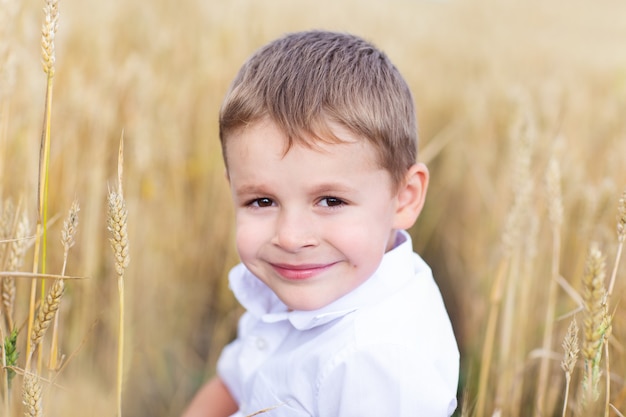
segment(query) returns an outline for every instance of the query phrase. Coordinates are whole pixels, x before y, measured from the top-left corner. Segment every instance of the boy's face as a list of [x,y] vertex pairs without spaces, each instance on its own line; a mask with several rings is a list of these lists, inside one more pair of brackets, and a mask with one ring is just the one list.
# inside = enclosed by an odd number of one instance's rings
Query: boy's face
[[393,191],[390,174],[377,165],[375,149],[366,141],[357,138],[336,125],[332,132],[347,143],[331,144],[320,143],[317,149],[295,144],[285,155],[286,138],[273,122],[265,120],[253,124],[229,136],[226,154],[228,173],[236,214],[236,244],[242,261],[248,269],[272,289],[291,310],[314,310],[325,306],[353,290],[370,277],[380,264],[383,254],[392,246],[397,224],[398,197]]

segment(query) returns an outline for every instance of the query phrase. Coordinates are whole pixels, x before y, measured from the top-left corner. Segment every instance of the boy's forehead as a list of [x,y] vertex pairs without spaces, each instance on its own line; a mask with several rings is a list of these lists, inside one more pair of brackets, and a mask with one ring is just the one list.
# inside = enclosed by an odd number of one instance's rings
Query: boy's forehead
[[[225,155],[229,157],[231,145],[237,142],[238,153],[245,150],[246,154],[253,152],[255,147],[260,147],[264,148],[271,143],[282,159],[294,149],[303,148],[325,154],[334,154],[341,145],[357,148],[362,148],[376,153],[376,149],[370,140],[355,134],[345,127],[337,123],[330,121],[314,132],[310,132],[304,129],[291,137],[276,123],[267,117],[244,125],[230,133],[225,139],[224,143],[226,150]],[[275,146],[280,143],[280,147]]]
[[381,181],[393,188],[393,180],[390,171],[381,165],[379,156],[374,147],[368,140],[356,137],[347,131],[335,131],[341,140],[329,143],[321,139],[310,143],[295,142],[287,149],[288,137],[274,123],[259,123],[250,125],[229,136],[225,151],[227,173],[231,186],[241,194],[247,194],[247,189],[266,190],[272,186],[282,190],[286,183],[312,193],[324,189],[337,191],[340,187],[336,184],[350,184],[351,189],[365,189]]
[[275,138],[279,138],[284,142],[285,150],[287,150],[293,145],[298,145],[321,150],[326,148],[330,145],[345,143],[363,143],[373,146],[369,140],[354,133],[347,128],[340,124],[332,121],[324,121],[324,123],[317,123],[316,126],[306,126],[294,132],[290,132],[271,119],[266,117],[261,119],[241,126],[230,133],[226,138],[225,142],[229,142],[233,138],[249,137],[252,135],[270,135]]

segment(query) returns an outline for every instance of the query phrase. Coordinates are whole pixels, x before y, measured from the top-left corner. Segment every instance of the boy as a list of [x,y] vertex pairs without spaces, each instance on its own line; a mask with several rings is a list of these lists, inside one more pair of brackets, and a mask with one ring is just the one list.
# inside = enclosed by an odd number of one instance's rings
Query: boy
[[242,263],[233,269],[228,278],[234,294],[247,311],[240,320],[237,339],[225,348],[218,363],[218,375],[199,391],[183,417],[238,416],[395,417],[450,416],[455,409],[459,361],[458,350],[447,313],[429,267],[413,252],[409,235],[404,231],[413,225],[423,207],[429,176],[426,166],[417,162],[417,130],[412,96],[403,78],[385,55],[368,42],[351,35],[319,31],[293,33],[261,48],[244,64],[226,96],[220,114],[220,138],[236,215],[236,244]]

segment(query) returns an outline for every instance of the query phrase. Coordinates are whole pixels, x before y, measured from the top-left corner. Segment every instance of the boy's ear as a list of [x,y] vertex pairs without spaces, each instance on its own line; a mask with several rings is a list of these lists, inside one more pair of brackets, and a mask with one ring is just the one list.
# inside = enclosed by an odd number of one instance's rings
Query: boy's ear
[[397,203],[396,212],[394,223],[394,228],[405,230],[413,226],[419,215],[423,207],[427,191],[429,180],[429,172],[427,167],[422,163],[416,163],[410,167],[406,174],[404,182],[401,185],[396,196]]

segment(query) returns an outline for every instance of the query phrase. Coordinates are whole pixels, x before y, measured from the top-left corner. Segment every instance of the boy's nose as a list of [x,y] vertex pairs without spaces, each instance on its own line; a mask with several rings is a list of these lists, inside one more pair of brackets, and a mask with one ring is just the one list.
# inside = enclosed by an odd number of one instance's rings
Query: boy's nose
[[278,216],[275,233],[273,240],[274,244],[289,252],[296,252],[304,248],[317,245],[317,239],[314,232],[314,222],[306,213],[293,211],[282,211]]

